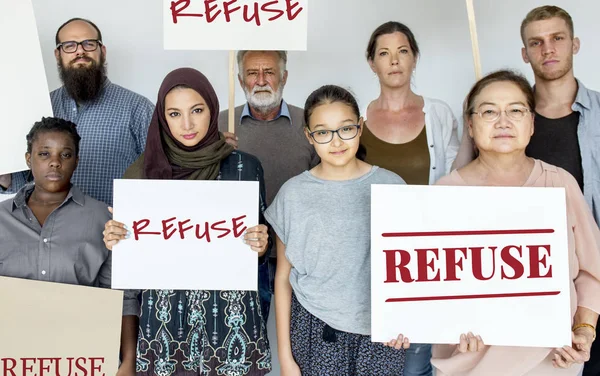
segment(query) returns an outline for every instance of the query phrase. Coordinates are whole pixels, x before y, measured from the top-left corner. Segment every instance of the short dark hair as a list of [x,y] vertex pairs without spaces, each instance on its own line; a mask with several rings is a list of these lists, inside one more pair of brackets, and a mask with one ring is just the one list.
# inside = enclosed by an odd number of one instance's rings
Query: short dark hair
[[82,21],[87,23],[93,27],[96,31],[98,35],[97,39],[101,41],[102,41],[102,36],[101,32],[97,26],[91,21],[87,19],[81,18],[79,18],[75,17],[77,18],[72,18],[67,21],[60,26],[57,31],[55,37],[55,44],[57,45],[61,42],[59,38],[59,34],[62,29],[67,25],[72,22],[77,21]]
[[521,73],[511,70],[500,70],[491,73],[482,78],[474,84],[467,96],[464,103],[463,109],[465,120],[473,113],[475,99],[486,87],[495,82],[510,82],[516,85],[526,97],[528,107],[531,112],[535,111],[535,98],[533,90],[529,82]]
[[420,51],[415,37],[411,30],[405,25],[399,22],[393,21],[389,21],[379,26],[372,34],[370,38],[367,46],[366,53],[367,60],[373,60],[375,56],[376,46],[378,38],[383,35],[392,34],[396,32],[399,32],[403,34],[407,37],[412,52],[415,58],[419,57]]
[[81,138],[76,129],[76,125],[70,121],[59,118],[51,117],[43,117],[42,119],[34,124],[26,137],[27,143],[27,152],[32,153],[32,145],[40,133],[59,132],[65,133],[70,136],[74,143],[75,147],[75,156],[79,156],[79,146]]

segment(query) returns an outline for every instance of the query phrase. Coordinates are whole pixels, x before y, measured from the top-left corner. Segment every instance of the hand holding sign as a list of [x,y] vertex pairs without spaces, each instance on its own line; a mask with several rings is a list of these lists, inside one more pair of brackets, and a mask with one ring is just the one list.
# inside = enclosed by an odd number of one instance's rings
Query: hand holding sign
[[393,339],[389,342],[384,343],[385,346],[393,347],[398,350],[403,349],[408,349],[410,346],[410,340],[406,337],[405,337],[401,334],[399,334],[397,338],[398,339]]
[[586,327],[579,327],[572,332],[572,347],[568,346],[556,349],[552,363],[555,368],[569,368],[572,364],[577,363],[582,364],[590,359],[590,352],[595,333]]
[[470,332],[466,334],[461,334],[459,342],[458,347],[459,352],[463,353],[470,352],[475,352],[482,351],[485,347],[482,339],[480,335],[475,335]]

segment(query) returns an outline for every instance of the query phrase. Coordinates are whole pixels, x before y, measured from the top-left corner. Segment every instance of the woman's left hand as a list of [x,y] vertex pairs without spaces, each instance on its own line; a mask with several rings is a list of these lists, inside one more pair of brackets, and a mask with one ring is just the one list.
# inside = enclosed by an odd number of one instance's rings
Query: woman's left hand
[[556,368],[569,368],[572,364],[577,363],[582,364],[590,359],[590,351],[593,340],[593,334],[590,329],[583,327],[572,332],[572,347],[568,346],[556,349],[553,359],[553,366]]
[[247,229],[244,238],[244,242],[249,245],[253,251],[258,252],[259,256],[264,255],[267,250],[269,237],[268,230],[267,226],[262,224]]

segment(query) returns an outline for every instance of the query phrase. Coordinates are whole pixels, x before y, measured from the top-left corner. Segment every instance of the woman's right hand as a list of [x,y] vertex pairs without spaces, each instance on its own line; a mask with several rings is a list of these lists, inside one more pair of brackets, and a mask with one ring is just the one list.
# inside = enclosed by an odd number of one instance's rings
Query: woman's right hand
[[473,333],[469,332],[468,334],[461,334],[459,343],[458,348],[459,352],[463,353],[470,352],[476,352],[481,351],[485,348],[485,344],[484,344],[482,339],[480,335],[475,336]]
[[[118,243],[121,240],[129,238],[130,234],[126,226],[122,223],[114,220],[110,220],[105,224],[105,228],[103,232],[103,240],[107,249],[112,250],[112,247]],[[112,207],[107,208],[111,213],[113,212]]]
[[293,360],[285,361],[281,361],[280,364],[280,376],[300,376],[302,375],[299,367],[296,362],[292,359]]

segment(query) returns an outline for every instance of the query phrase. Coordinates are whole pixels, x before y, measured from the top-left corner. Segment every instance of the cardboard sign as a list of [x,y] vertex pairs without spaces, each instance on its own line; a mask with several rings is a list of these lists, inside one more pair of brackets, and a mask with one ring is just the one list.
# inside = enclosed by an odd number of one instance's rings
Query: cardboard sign
[[114,219],[125,224],[130,229],[131,237],[122,241],[113,248],[112,271],[112,287],[123,289],[257,290],[257,253],[242,241],[245,229],[258,225],[259,195],[259,183],[252,181],[192,181],[162,180],[114,180]]
[[3,119],[0,125],[0,175],[28,169],[25,161],[26,143],[26,136],[33,124],[44,116],[52,116],[52,111],[48,88],[31,0],[22,0],[16,1],[0,0],[0,44],[4,52],[0,64],[0,111],[3,115]]
[[460,187],[372,185],[372,341],[388,341],[402,333],[414,343],[458,343],[460,334],[470,332],[479,334],[487,345],[550,347],[558,347],[571,344],[571,311],[565,191],[561,188]]
[[307,13],[308,0],[163,0],[164,48],[168,50],[306,50],[308,21]]
[[0,375],[7,376],[35,375],[42,376],[85,375],[92,376],[115,375],[118,369],[119,359],[123,296],[123,292],[105,289],[12,278],[0,277],[0,299],[2,306],[0,313],[0,331],[2,338],[0,342]]

